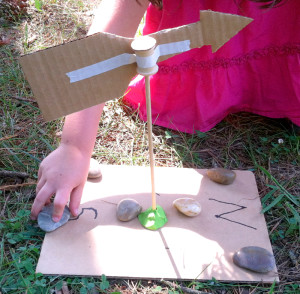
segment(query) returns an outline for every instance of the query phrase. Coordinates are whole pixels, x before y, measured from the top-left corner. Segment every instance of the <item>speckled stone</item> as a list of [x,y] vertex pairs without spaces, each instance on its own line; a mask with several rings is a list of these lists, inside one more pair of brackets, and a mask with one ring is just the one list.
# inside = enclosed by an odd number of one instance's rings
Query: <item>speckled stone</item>
[[88,175],[88,179],[93,179],[100,178],[102,175],[100,165],[98,161],[92,158],[90,160],[90,165]]
[[173,203],[173,206],[179,211],[185,215],[191,217],[197,216],[201,211],[201,206],[199,202],[192,198],[178,198],[180,199],[176,199]]
[[227,185],[232,184],[236,177],[236,173],[235,172],[228,169],[220,168],[213,168],[208,170],[207,170],[206,174],[211,180],[220,184]]
[[142,207],[136,200],[132,199],[124,199],[120,201],[117,206],[117,218],[121,221],[125,221],[123,222],[129,221],[135,218],[141,213],[142,209]]
[[237,266],[248,269],[252,271],[262,273],[266,273],[272,271],[275,267],[275,259],[273,255],[267,250],[263,248],[254,246],[247,246],[249,247],[244,247],[242,248],[233,255],[233,261]]
[[52,215],[54,207],[53,203],[51,203],[43,208],[41,212],[39,213],[38,218],[38,224],[40,228],[46,232],[50,232],[53,231],[67,223],[70,217],[70,211],[68,207],[66,205],[62,216],[62,217],[59,222],[54,222],[52,219]]

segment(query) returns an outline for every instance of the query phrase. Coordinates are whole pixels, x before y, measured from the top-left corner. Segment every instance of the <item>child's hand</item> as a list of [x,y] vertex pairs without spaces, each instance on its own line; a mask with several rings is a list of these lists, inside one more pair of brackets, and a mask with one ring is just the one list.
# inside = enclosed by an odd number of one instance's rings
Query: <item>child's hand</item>
[[69,145],[61,144],[58,148],[46,157],[41,163],[38,174],[38,181],[36,189],[36,197],[32,207],[31,214],[32,219],[36,219],[39,213],[45,205],[49,204],[51,196],[55,194],[54,203],[53,221],[59,221],[62,215],[65,206],[70,199],[69,207],[72,215],[77,216],[83,189],[87,176],[90,162],[90,158],[89,154],[85,154],[76,147]]

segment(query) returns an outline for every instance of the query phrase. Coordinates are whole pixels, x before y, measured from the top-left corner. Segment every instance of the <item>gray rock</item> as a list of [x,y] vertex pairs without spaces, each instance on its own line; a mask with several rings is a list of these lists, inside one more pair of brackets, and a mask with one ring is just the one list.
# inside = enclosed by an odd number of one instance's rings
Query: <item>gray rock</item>
[[62,217],[59,222],[54,222],[52,219],[52,215],[54,207],[53,203],[51,203],[43,208],[41,212],[39,213],[38,218],[38,224],[40,228],[46,232],[50,232],[53,231],[67,223],[70,217],[70,211],[68,207],[66,205],[62,216]]
[[135,218],[141,213],[142,209],[142,207],[136,200],[132,199],[124,199],[120,201],[117,206],[117,218],[121,221],[129,221]]
[[98,161],[92,158],[90,159],[90,163],[88,175],[88,179],[92,179],[99,178],[102,176],[100,165]]
[[244,247],[235,253],[233,257],[233,261],[237,266],[248,269],[252,271],[262,273],[266,273],[272,271],[275,267],[276,265],[274,256],[267,250],[263,248],[254,246],[247,246],[249,247]]
[[231,184],[235,179],[236,175],[236,173],[235,172],[228,169],[220,168],[213,168],[208,170],[207,170],[206,174],[211,180],[220,184],[227,185]]

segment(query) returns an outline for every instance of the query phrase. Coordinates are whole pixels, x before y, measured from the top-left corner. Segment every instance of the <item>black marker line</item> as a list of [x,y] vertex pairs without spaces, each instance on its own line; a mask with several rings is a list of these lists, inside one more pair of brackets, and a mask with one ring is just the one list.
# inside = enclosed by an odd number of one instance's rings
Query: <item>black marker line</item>
[[226,202],[211,198],[209,198],[209,200],[213,200],[217,202],[225,204],[229,204],[241,207],[246,208],[246,207],[233,203]]
[[[241,210],[245,209],[247,207],[240,207],[242,208],[238,208],[238,209],[223,213],[218,216],[221,216],[235,212]],[[230,204],[232,204],[231,202]]]
[[236,221],[230,220],[232,219],[225,218],[219,215],[215,215],[216,218],[220,218],[234,223],[247,227],[252,229],[257,230],[257,228],[244,224]]
[[220,218],[228,221],[231,222],[247,227],[252,229],[256,230],[258,229],[249,225],[232,220],[224,217],[222,216],[228,214],[233,213],[240,210],[246,209],[248,207],[243,206],[233,203],[226,202],[211,198],[208,199],[211,200],[221,203],[226,204],[237,206],[240,208],[230,211],[217,215],[215,215],[216,218]]
[[81,213],[76,217],[68,220],[78,220],[81,215],[83,214],[84,210],[93,210],[95,214],[94,220],[95,219],[96,219],[98,215],[97,209],[91,207],[89,208],[82,208],[82,209]]

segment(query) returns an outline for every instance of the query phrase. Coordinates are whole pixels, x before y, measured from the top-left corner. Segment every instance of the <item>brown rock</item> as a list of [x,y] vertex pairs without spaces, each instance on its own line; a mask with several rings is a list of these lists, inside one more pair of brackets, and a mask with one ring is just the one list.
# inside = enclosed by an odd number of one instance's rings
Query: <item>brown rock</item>
[[192,198],[179,198],[174,201],[173,204],[176,209],[185,215],[190,217],[197,216],[201,211],[201,206],[199,202]]
[[227,185],[232,184],[236,177],[236,173],[233,171],[228,169],[220,168],[214,168],[213,169],[209,169],[206,173],[209,178],[213,181],[220,184]]
[[92,158],[90,160],[90,165],[88,175],[88,179],[92,179],[99,178],[102,176],[100,165],[98,161]]

